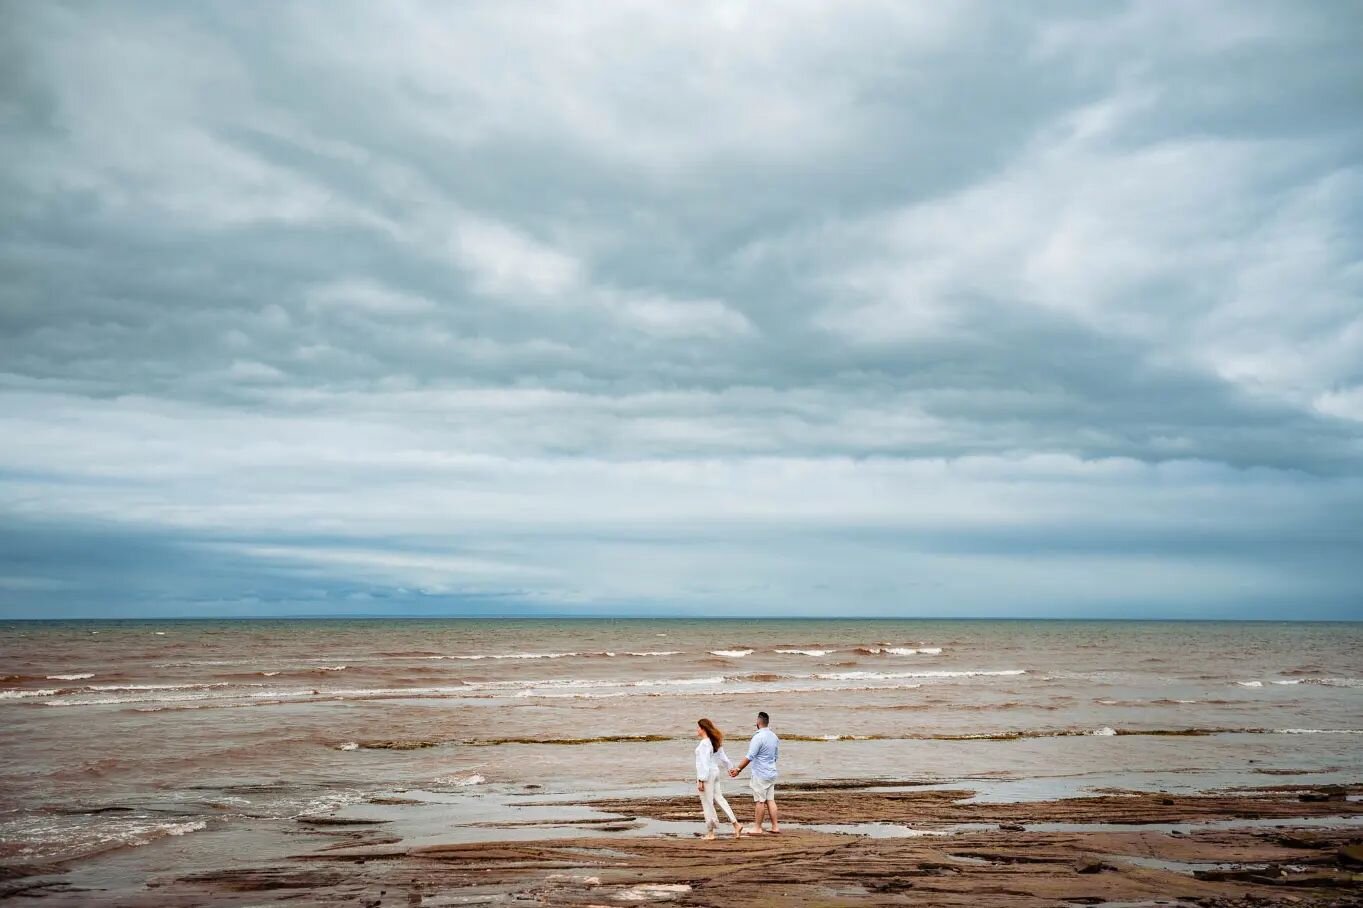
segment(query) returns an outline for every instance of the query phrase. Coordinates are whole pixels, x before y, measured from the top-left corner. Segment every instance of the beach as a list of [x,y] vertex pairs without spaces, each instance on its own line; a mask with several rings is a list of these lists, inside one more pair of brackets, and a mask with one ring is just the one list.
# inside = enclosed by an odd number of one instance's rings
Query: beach
[[[1350,842],[1363,841],[1363,626],[1339,623],[982,621],[466,620],[377,619],[337,621],[9,622],[0,629],[0,710],[7,731],[0,746],[2,887],[11,903],[55,905],[306,904],[1007,904],[1358,904],[1361,888]],[[781,738],[782,836],[705,842],[690,760],[696,719],[707,715],[729,734],[729,752],[739,759],[760,708]],[[724,782],[733,809],[751,821],[746,779]]]

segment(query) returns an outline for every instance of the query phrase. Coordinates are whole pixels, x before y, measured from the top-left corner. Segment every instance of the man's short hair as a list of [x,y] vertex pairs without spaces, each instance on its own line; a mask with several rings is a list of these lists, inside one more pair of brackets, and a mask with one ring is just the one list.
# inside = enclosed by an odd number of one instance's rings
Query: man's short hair
[[769,715],[764,711],[759,711],[757,715],[759,720],[764,727],[769,725],[770,721]]

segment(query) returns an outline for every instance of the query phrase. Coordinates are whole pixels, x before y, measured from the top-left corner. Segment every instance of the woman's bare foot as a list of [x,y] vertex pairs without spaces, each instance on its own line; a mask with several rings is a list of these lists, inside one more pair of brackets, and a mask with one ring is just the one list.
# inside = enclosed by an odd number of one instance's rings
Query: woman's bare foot
[[702,837],[708,841],[716,839],[716,834],[714,830],[710,830]]
[[742,825],[738,823],[733,823],[734,831],[734,838],[741,838],[744,834]]

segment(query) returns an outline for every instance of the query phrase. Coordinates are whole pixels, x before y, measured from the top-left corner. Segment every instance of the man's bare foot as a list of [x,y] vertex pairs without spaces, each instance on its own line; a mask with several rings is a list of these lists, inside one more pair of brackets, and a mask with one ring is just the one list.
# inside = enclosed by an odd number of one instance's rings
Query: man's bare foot
[[745,834],[750,835],[766,835],[769,833],[760,826],[756,826]]
[[776,827],[773,827],[768,834],[776,835],[781,833],[780,829]]
[[716,839],[716,834],[713,830],[709,831],[703,836],[704,840],[710,841]]

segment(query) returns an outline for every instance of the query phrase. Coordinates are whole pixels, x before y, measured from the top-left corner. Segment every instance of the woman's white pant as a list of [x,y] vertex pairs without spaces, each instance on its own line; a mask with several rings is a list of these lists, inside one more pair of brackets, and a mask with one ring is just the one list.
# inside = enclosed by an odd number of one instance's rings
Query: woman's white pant
[[730,823],[737,823],[735,816],[723,794],[721,788],[719,770],[713,770],[705,782],[704,790],[699,793],[706,823],[708,829],[716,829],[718,825],[718,819],[715,808],[716,802],[727,816]]

